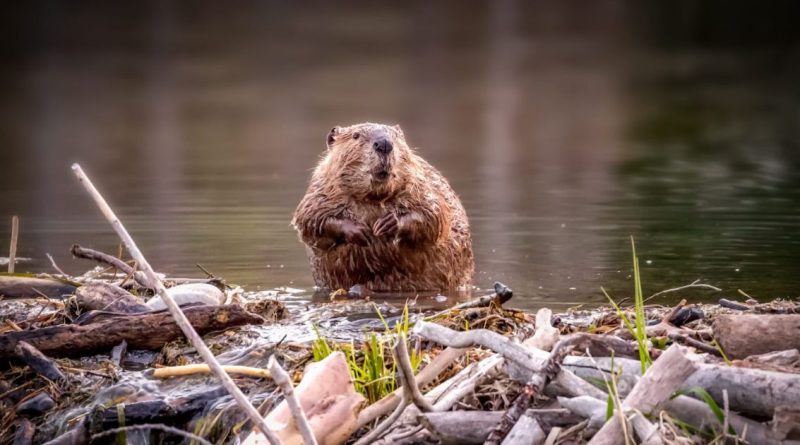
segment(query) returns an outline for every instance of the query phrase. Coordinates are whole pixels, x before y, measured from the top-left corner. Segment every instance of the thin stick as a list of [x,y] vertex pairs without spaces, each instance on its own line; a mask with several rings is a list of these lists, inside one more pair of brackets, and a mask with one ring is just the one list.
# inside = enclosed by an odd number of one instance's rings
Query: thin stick
[[309,424],[305,413],[294,391],[291,379],[287,372],[282,368],[273,355],[268,359],[268,368],[273,377],[273,379],[280,387],[295,422],[297,428],[306,445],[316,445],[317,443],[314,433]]
[[[164,378],[204,373],[211,373],[210,367],[205,364],[189,364],[191,365],[175,366],[152,369],[152,376],[156,378]],[[235,374],[260,378],[272,378],[271,372],[266,369],[252,367],[232,365],[223,365],[222,368],[229,374]]]
[[174,320],[200,355],[220,381],[222,385],[231,395],[240,407],[272,445],[280,445],[280,441],[268,427],[265,421],[227,373],[223,369],[212,353],[194,329],[180,308],[167,292],[165,287],[132,238],[105,200],[86,175],[78,164],[73,164],[72,169],[76,176],[91,196],[125,245],[132,257],[144,272],[148,279],[155,287],[156,291],[169,310]]
[[98,438],[116,434],[121,432],[147,430],[156,429],[175,435],[181,436],[191,440],[196,441],[202,445],[212,445],[209,441],[195,434],[162,424],[139,424],[141,425],[136,425],[114,428],[92,435],[90,439],[94,440]]
[[15,214],[12,218],[12,229],[11,234],[9,256],[8,269],[8,273],[14,273],[15,269],[16,256],[19,231],[19,218]]
[[405,391],[408,395],[408,399],[412,402],[423,412],[429,412],[435,410],[430,402],[424,398],[417,385],[414,376],[406,343],[406,338],[405,334],[401,332],[398,336],[394,350],[395,358],[398,364],[398,375],[402,380],[402,385]]
[[642,301],[647,302],[658,296],[668,293],[686,289],[691,288],[703,288],[712,290],[716,291],[720,291],[723,289],[707,284],[699,283],[700,280],[698,279],[687,285],[660,291]]
[[53,268],[63,276],[65,277],[69,277],[57,264],[51,254],[47,253],[46,254],[47,258],[49,259]]

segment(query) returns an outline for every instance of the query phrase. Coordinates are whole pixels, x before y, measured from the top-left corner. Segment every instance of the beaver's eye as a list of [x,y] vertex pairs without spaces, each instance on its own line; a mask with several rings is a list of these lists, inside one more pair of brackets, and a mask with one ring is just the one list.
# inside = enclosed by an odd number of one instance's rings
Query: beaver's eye
[[360,133],[356,132],[352,135],[352,139],[354,140],[358,140],[360,136]]

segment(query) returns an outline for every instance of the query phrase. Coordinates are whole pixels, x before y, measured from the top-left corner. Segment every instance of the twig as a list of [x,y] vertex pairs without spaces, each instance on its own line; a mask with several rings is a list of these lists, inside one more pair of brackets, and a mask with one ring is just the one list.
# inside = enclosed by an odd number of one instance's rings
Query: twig
[[196,441],[202,445],[213,445],[209,441],[195,434],[162,424],[140,424],[109,429],[91,436],[92,441],[99,438],[116,434],[122,432],[133,431],[150,430],[154,429],[163,431],[170,434],[178,435],[191,440]]
[[561,364],[568,353],[581,343],[586,343],[585,337],[573,337],[562,341],[557,344],[541,371],[533,374],[529,381],[525,383],[520,394],[505,413],[498,424],[492,430],[485,443],[492,445],[499,445],[512,428],[551,379],[555,377],[560,371]]
[[717,291],[722,291],[722,289],[708,284],[702,283],[701,284],[699,278],[690,284],[674,288],[663,290],[658,292],[643,300],[644,302],[648,302],[658,296],[668,293],[682,290],[690,288],[703,288],[712,290]]
[[405,334],[401,332],[398,336],[394,349],[395,360],[398,362],[398,377],[401,379],[403,391],[407,393],[407,398],[423,412],[429,412],[435,410],[430,402],[425,399],[420,391],[416,382],[414,376],[406,343],[406,338]]
[[216,278],[215,275],[205,268],[205,267],[198,263],[196,263],[195,266],[199,268],[203,273],[207,275],[207,277],[212,279]]
[[47,258],[48,258],[51,263],[52,267],[59,273],[64,276],[67,277],[69,276],[57,265],[54,259],[50,253],[46,253]]
[[118,258],[108,254],[92,249],[83,247],[74,243],[70,249],[70,253],[74,256],[80,258],[96,261],[100,263],[106,264],[123,273],[129,276],[132,275],[135,280],[141,285],[148,288],[152,287],[149,282],[146,276],[140,272],[136,273],[136,268],[129,265],[125,262]]
[[295,424],[303,439],[303,442],[307,445],[316,445],[317,443],[314,433],[309,424],[305,413],[294,391],[291,379],[287,373],[276,360],[274,355],[271,355],[268,361],[268,368],[274,380],[280,387],[295,422]]
[[386,419],[357,441],[356,441],[354,445],[367,445],[372,443],[378,439],[387,431],[388,431],[401,416],[409,405],[410,403],[407,399],[406,391],[401,394],[401,401],[395,409]]
[[[175,366],[158,368],[152,369],[152,376],[156,378],[165,378],[179,376],[183,376],[201,373],[211,373],[210,367],[205,364],[191,364],[189,365]],[[272,376],[269,370],[260,368],[234,365],[223,365],[222,368],[229,374],[236,374],[261,378],[271,378]]]
[[668,333],[668,338],[672,339],[673,341],[682,343],[695,348],[696,349],[713,355],[718,357],[722,357],[722,355],[718,349],[701,341],[692,338],[676,332]]
[[169,310],[176,323],[181,329],[202,358],[208,365],[240,407],[272,445],[280,445],[280,441],[268,427],[265,421],[227,373],[223,369],[212,353],[194,329],[180,308],[168,293],[153,269],[139,249],[135,242],[102,196],[97,190],[78,164],[73,164],[72,168],[74,173],[86,189],[119,236],[125,245],[132,257],[142,269],[147,277],[148,281],[154,284],[156,291]]
[[10,274],[14,273],[15,269],[16,256],[19,231],[19,218],[15,214],[12,218],[12,225],[9,254],[8,271]]

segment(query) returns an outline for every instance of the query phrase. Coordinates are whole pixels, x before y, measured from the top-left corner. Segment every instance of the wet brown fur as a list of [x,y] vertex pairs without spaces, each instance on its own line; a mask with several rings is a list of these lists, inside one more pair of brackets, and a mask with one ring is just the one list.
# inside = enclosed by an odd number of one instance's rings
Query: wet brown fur
[[[314,171],[307,192],[295,211],[293,224],[307,248],[315,281],[318,286],[331,289],[347,288],[359,284],[376,291],[427,290],[446,290],[468,285],[471,281],[474,267],[470,233],[466,214],[460,201],[444,177],[434,168],[407,146],[401,129],[396,126],[365,123],[342,128],[336,126],[328,136],[328,149]],[[373,150],[373,143],[381,138],[390,140],[394,148],[387,156]]]

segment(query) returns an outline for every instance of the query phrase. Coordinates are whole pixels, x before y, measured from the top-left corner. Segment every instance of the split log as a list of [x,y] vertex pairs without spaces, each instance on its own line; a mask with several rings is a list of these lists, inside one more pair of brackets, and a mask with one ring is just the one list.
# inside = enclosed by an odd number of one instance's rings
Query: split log
[[[690,389],[694,387],[701,387],[708,391],[721,407],[723,403],[722,391],[728,390],[730,409],[741,413],[758,417],[772,417],[775,407],[795,405],[800,398],[800,387],[797,383],[798,377],[793,374],[772,372],[756,369],[736,368],[724,365],[698,364],[698,370],[685,381],[681,389]],[[563,366],[575,372],[578,376],[591,381],[601,381],[610,374],[612,358],[603,357],[595,358],[571,356],[566,358]],[[613,358],[614,368],[622,372],[617,381],[622,397],[629,391],[622,389],[630,386],[641,376],[641,366],[638,361],[621,358]]]
[[100,282],[94,282],[79,287],[75,292],[76,300],[80,308],[85,311],[98,310],[130,314],[137,313],[146,312],[150,310],[140,299],[127,291],[116,285]]
[[48,298],[61,299],[73,294],[76,290],[76,286],[60,280],[47,278],[39,278],[31,276],[13,275],[0,275],[0,295],[7,299],[32,298],[38,298],[44,296]]
[[720,315],[715,318],[712,327],[716,339],[727,356],[732,359],[742,359],[748,356],[776,351],[800,348],[800,314],[774,315],[738,314],[736,315]]
[[[138,314],[110,315],[86,325],[59,325],[26,331],[12,332],[0,335],[0,358],[11,357],[18,342],[25,341],[43,353],[52,356],[76,356],[92,352],[111,348],[123,341],[127,342],[130,348],[141,349],[160,349],[166,343],[182,336],[181,329],[175,323],[169,311]],[[192,326],[200,333],[205,333],[245,324],[260,324],[264,322],[262,318],[246,311],[237,305],[224,305],[222,306],[197,306],[185,308],[184,312]]]
[[616,444],[623,441],[623,430],[621,422],[626,421],[620,416],[627,416],[629,412],[635,412],[629,419],[639,437],[641,443],[661,443],[657,429],[641,414],[647,415],[659,404],[668,398],[697,368],[697,364],[685,356],[678,345],[672,345],[645,373],[626,398],[615,414],[598,432],[588,444],[593,445]]
[[58,382],[65,380],[65,376],[60,370],[53,360],[44,355],[43,353],[25,341],[18,341],[15,347],[14,351],[18,358],[24,361],[33,371],[51,381]]

